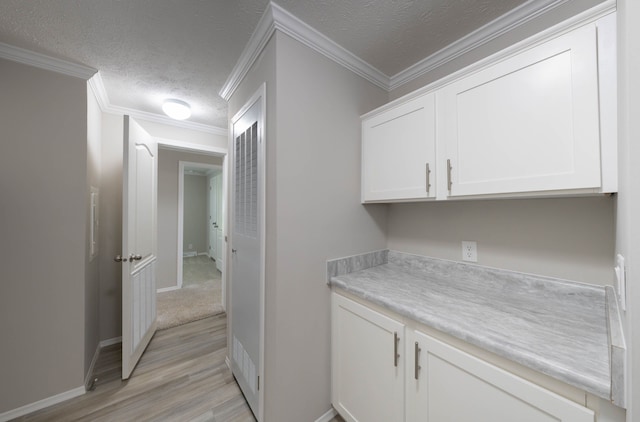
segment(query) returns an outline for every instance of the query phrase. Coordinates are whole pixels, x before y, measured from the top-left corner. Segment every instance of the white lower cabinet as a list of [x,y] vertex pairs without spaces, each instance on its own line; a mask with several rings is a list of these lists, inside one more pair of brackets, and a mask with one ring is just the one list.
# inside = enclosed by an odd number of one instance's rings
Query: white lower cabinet
[[346,421],[379,422],[404,421],[404,325],[399,322],[334,293],[332,299],[332,404]]
[[435,422],[449,421],[454,422],[472,421],[477,422],[549,422],[553,421],[572,422],[594,422],[594,412],[582,406],[545,389],[420,332],[406,328],[407,347],[410,357],[407,367],[406,411],[407,421]]
[[401,321],[374,310],[334,292],[332,296],[332,405],[346,421],[375,422],[418,422],[595,422],[595,415],[592,410],[486,362],[406,325]]

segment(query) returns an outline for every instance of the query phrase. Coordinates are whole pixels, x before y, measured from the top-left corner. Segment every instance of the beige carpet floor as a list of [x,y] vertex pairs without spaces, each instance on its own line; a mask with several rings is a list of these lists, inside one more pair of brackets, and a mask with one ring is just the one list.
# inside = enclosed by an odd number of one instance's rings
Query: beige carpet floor
[[216,269],[215,262],[206,256],[184,257],[183,264],[183,288],[157,294],[157,329],[165,329],[205,318],[223,312],[221,301],[221,273]]

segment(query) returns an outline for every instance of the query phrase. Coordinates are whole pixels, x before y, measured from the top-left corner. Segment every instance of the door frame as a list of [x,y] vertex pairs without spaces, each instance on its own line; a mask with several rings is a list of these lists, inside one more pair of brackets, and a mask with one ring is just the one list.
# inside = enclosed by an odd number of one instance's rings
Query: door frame
[[[223,176],[222,185],[223,193],[222,191],[223,203],[229,204],[227,196],[229,191],[227,186],[228,180],[227,176],[228,170],[228,162],[229,158],[227,148],[188,143],[171,139],[154,137],[157,140],[159,149],[199,154],[204,155],[209,155],[223,158],[222,171]],[[222,307],[226,312],[226,293],[227,287],[228,273],[225,266],[225,271],[222,272],[221,293]],[[223,234],[225,239],[228,239],[229,216],[226,211],[223,222]],[[223,242],[223,252],[228,259],[228,242]],[[182,275],[182,261],[180,258],[178,261],[180,267],[177,271]],[[182,242],[177,242],[179,249],[182,249]],[[181,218],[178,217],[180,225]],[[183,252],[177,251],[181,254]]]
[[[231,227],[234,223],[234,210],[233,206],[235,199],[232,183],[236,183],[233,177],[234,171],[233,164],[235,159],[234,152],[234,125],[255,103],[260,102],[261,112],[258,121],[259,138],[258,173],[260,194],[258,196],[258,215],[260,240],[259,245],[259,301],[260,305],[259,314],[260,318],[259,325],[259,366],[258,375],[260,380],[258,390],[258,413],[256,417],[258,422],[264,421],[264,402],[265,380],[264,376],[265,350],[265,327],[266,323],[265,312],[266,247],[266,143],[267,139],[266,122],[266,83],[262,83],[258,88],[229,121],[228,140],[228,153],[226,163],[231,163],[225,167],[228,174],[230,192],[227,204],[226,222],[225,230],[228,234],[229,244],[226,250],[226,261],[225,268],[228,280],[232,280],[233,264],[228,252],[234,247]],[[232,337],[233,316],[231,310],[227,315],[227,333],[228,338],[227,359],[227,366],[231,368],[230,352],[232,342],[228,340]],[[230,284],[228,302],[231,303],[232,289]]]
[[[179,160],[178,187],[177,240],[177,289],[182,288],[183,282],[183,270],[184,236],[184,175],[185,167],[196,167],[206,169],[210,172],[216,170],[223,171],[223,166],[185,161]],[[208,226],[206,230],[210,230]],[[208,173],[206,177],[208,178]]]

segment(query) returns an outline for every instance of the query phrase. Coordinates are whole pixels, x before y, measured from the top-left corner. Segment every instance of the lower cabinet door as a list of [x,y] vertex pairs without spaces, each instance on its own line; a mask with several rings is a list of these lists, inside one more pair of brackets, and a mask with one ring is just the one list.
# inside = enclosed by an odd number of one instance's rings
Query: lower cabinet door
[[442,422],[575,422],[594,422],[594,412],[589,409],[560,396],[422,333],[407,329],[407,391],[407,421]]
[[404,421],[404,337],[404,328],[403,324],[335,293],[332,293],[332,402],[337,411],[348,421],[373,422]]

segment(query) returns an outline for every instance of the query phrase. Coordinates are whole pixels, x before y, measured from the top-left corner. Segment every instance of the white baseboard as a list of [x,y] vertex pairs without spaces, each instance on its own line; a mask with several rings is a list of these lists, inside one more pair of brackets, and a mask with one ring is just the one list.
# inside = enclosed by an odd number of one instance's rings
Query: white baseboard
[[230,369],[228,370],[232,370],[232,368],[230,360],[228,356],[225,357],[225,362],[227,366]]
[[328,422],[332,420],[337,414],[336,410],[332,408],[329,410],[319,418],[314,422]]
[[210,255],[206,252],[201,252],[197,254],[199,256],[204,255],[208,256]]
[[81,386],[70,390],[35,402],[0,414],[0,422],[5,422],[28,414],[42,409],[85,394],[85,386]]
[[100,341],[99,346],[101,348],[102,348],[115,344],[120,343],[122,342],[122,338],[121,336],[119,337],[115,337],[113,338]]
[[197,252],[195,251],[186,251],[188,252],[183,252],[183,258],[189,257],[193,257],[197,256]]
[[92,375],[93,375],[95,365],[98,359],[100,353],[100,349],[101,349],[100,343],[98,343],[91,362],[87,372],[85,376],[84,384],[85,386],[85,390],[88,391],[91,383],[93,379]]
[[168,291],[178,290],[182,287],[176,286],[170,286],[172,287],[168,287],[157,289],[157,293],[167,292]]

